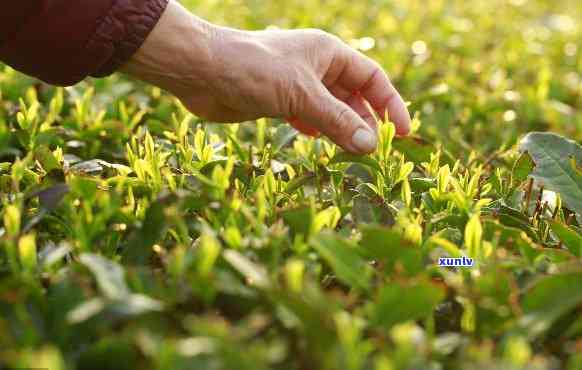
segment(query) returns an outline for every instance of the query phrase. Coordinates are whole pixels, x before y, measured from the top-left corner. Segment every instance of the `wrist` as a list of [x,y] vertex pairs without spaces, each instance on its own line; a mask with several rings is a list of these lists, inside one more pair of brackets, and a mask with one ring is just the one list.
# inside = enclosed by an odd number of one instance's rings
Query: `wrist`
[[214,57],[213,44],[219,28],[195,16],[175,1],[171,0],[163,15],[142,46],[126,65],[122,66],[121,71],[143,81],[154,84],[179,96],[195,88],[204,88],[207,84],[207,76],[212,75],[213,61]]

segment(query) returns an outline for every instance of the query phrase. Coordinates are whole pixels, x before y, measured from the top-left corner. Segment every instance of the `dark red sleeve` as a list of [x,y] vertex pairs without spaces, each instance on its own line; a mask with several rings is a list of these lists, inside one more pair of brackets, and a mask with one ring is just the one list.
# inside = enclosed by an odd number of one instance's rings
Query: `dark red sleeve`
[[0,60],[19,71],[56,85],[73,85],[88,76],[102,77],[112,73],[123,64],[137,51],[156,24],[167,5],[168,0],[11,0],[1,5],[0,20]]

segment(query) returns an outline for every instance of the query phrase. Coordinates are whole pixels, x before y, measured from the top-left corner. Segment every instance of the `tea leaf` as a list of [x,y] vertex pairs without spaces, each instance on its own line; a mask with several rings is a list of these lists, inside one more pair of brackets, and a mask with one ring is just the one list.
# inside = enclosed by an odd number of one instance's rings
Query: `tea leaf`
[[101,291],[107,299],[118,300],[123,299],[129,295],[130,293],[125,281],[125,273],[123,269],[120,265],[101,256],[93,254],[86,253],[79,255],[79,261],[87,267],[93,274]]
[[512,173],[512,179],[515,183],[515,185],[518,185],[525,181],[534,169],[535,168],[535,164],[533,160],[527,152],[523,152],[513,166]]
[[376,299],[374,305],[369,307],[371,319],[375,325],[380,325],[388,329],[397,323],[412,320],[417,320],[427,317],[431,314],[438,303],[444,299],[444,291],[439,287],[430,283],[421,281],[421,282],[405,285],[396,282],[387,284],[380,288]]
[[522,305],[524,311],[524,315],[520,321],[520,326],[529,337],[537,337],[549,329],[552,323],[568,312],[572,310],[582,302],[582,273],[574,272],[574,273],[551,275],[539,279],[525,292]]
[[582,235],[581,235],[566,225],[555,221],[550,223],[552,230],[564,244],[568,249],[571,253],[578,257],[582,256]]
[[352,245],[347,242],[332,235],[324,233],[317,236],[312,239],[311,244],[314,248],[330,266],[336,274],[338,279],[356,289],[365,291],[370,288],[369,280],[370,282],[371,272],[370,268],[367,264],[359,255],[357,251],[357,247]]
[[350,153],[344,152],[339,152],[330,160],[329,164],[346,163],[358,163],[367,166],[376,171],[381,172],[381,168],[377,161],[372,158],[368,156],[358,156]]
[[366,226],[362,228],[362,240],[360,241],[361,253],[368,258],[377,260],[383,262],[387,271],[392,272],[396,266],[402,266],[407,273],[411,275],[415,274],[422,270],[422,254],[420,248],[409,242],[396,230],[377,226]]
[[270,288],[270,282],[267,273],[261,266],[254,263],[237,251],[231,250],[227,250],[223,252],[223,258],[228,262],[247,279],[248,283],[263,289]]
[[570,162],[573,157],[577,163],[582,163],[582,146],[573,141],[552,133],[533,132],[528,134],[521,140],[520,145],[521,150],[527,151],[532,158],[536,165],[535,169],[532,174],[538,185],[542,185],[547,189],[560,193],[565,205],[581,215],[582,213],[582,176],[573,169]]

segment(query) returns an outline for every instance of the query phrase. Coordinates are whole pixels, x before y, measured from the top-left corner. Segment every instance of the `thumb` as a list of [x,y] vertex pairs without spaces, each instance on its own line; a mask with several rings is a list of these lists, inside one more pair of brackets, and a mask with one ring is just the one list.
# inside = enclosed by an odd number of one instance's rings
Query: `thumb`
[[373,152],[377,146],[377,134],[350,106],[334,97],[323,85],[319,85],[307,98],[302,110],[297,114],[297,118],[304,123],[309,123],[334,142],[345,150],[357,154],[365,154]]

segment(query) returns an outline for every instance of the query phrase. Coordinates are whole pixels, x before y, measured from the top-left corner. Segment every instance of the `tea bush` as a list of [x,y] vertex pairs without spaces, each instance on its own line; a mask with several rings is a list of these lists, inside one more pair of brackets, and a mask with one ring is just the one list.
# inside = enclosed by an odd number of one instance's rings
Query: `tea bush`
[[[379,149],[371,156],[357,157],[345,153],[325,139],[304,137],[280,120],[266,119],[232,125],[211,124],[188,113],[176,99],[157,89],[117,75],[63,89],[50,87],[0,65],[0,366],[60,369],[378,369],[582,369],[582,146],[582,3],[573,0],[407,1],[204,1],[185,1],[196,13],[217,23],[250,29],[316,27],[335,33],[384,65],[415,114],[413,136],[395,139],[392,123],[381,123]],[[457,257],[471,266],[438,266]]]

